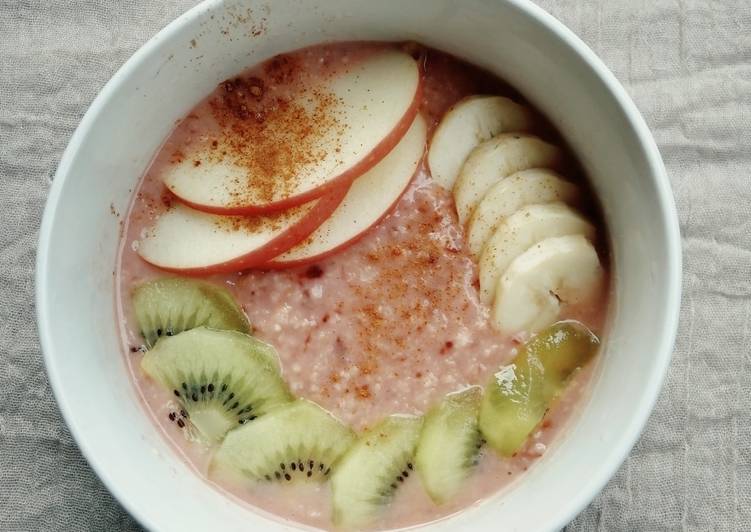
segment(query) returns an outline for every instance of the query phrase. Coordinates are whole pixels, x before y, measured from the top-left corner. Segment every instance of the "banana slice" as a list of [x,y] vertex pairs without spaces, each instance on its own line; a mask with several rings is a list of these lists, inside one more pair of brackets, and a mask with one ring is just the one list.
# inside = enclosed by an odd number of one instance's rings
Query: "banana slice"
[[511,131],[528,131],[533,127],[534,116],[531,110],[504,97],[496,96],[470,96],[457,103],[445,114],[434,133],[428,155],[428,163],[433,179],[447,190],[451,190],[462,165],[470,153],[479,143],[489,139],[499,133]]
[[580,234],[591,240],[595,237],[595,227],[574,210],[562,203],[557,202],[546,204],[534,204],[523,207],[504,220],[488,240],[483,250],[479,263],[480,287],[480,299],[486,304],[492,304],[498,280],[516,258],[537,243],[548,238],[567,235]]
[[577,202],[579,195],[579,190],[575,185],[562,179],[559,175],[551,170],[536,168],[515,173],[492,186],[475,209],[467,225],[467,240],[468,246],[474,258],[478,259],[486,242],[503,219],[525,205],[536,203],[540,204],[558,201],[569,203]]
[[470,154],[462,167],[454,187],[453,192],[460,223],[465,224],[482,198],[495,183],[516,172],[532,168],[559,168],[563,162],[563,152],[558,148],[532,135],[512,134],[500,134],[477,146]]
[[498,282],[492,316],[496,328],[503,333],[512,334],[523,331],[535,332],[557,321],[562,304],[579,304],[597,295],[601,290],[604,275],[598,256],[591,242],[581,235],[569,235],[542,240],[514,260]]

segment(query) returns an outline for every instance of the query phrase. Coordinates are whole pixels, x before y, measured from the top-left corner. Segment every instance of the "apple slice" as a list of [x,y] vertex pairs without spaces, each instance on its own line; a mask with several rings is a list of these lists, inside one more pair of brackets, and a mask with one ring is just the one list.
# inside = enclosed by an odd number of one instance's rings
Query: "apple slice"
[[275,268],[298,266],[318,261],[353,243],[379,222],[396,204],[406,189],[417,169],[425,149],[427,127],[424,119],[419,114],[407,133],[393,150],[373,168],[355,180],[344,199],[331,216],[320,227],[301,243],[274,259],[265,266]]
[[249,217],[216,215],[195,210],[177,202],[160,216],[152,227],[146,230],[138,245],[137,251],[144,260],[162,269],[183,274],[205,274],[238,271],[259,265],[284,252],[303,240],[319,227],[334,211],[344,198],[349,187],[341,186],[324,197],[279,213]]
[[528,131],[534,126],[534,115],[531,110],[504,97],[496,96],[475,95],[465,98],[454,105],[442,118],[432,137],[428,154],[428,163],[433,179],[448,191],[452,189],[462,166],[472,150],[479,144],[500,133],[515,131]]
[[252,214],[273,212],[299,205],[319,197],[340,186],[348,185],[388,154],[404,135],[416,116],[421,99],[421,76],[418,64],[409,54],[386,49],[358,62],[338,67],[339,71],[328,77],[322,75],[309,82],[300,82],[284,105],[271,104],[271,110],[258,124],[253,117],[242,120],[234,117],[222,127],[217,147],[210,138],[196,144],[196,153],[186,153],[182,161],[170,166],[163,177],[166,186],[185,203],[199,210],[221,214]]
[[495,183],[516,172],[532,168],[559,168],[563,162],[563,152],[558,148],[534,136],[519,134],[500,134],[477,146],[471,153],[462,167],[453,190],[458,215],[461,225],[465,224],[482,198]]
[[504,220],[498,227],[487,242],[485,246],[479,262],[480,292],[480,300],[486,304],[492,303],[498,280],[514,259],[538,242],[547,238],[575,234],[580,234],[591,240],[595,234],[595,227],[574,210],[562,203],[549,203],[528,205],[518,210]]
[[467,225],[467,241],[471,254],[478,259],[486,242],[504,218],[526,205],[535,203],[539,204],[560,201],[566,203],[574,203],[578,198],[580,193],[576,185],[564,180],[553,170],[536,168],[515,173],[493,185],[488,191],[474,210]]

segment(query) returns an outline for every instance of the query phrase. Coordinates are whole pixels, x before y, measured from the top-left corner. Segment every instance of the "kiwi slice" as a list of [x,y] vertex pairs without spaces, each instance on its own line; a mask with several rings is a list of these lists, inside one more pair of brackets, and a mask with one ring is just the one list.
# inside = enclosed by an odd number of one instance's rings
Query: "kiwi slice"
[[510,456],[517,452],[532,431],[542,419],[553,400],[562,392],[573,373],[587,363],[595,354],[599,346],[599,339],[582,324],[572,321],[564,321],[553,325],[538,334],[523,346],[510,365],[505,366],[492,376],[486,388],[479,415],[479,427],[488,443],[502,455]]
[[267,345],[248,335],[234,331],[220,331],[199,327],[171,337],[162,338],[155,347],[144,355],[141,366],[146,374],[173,392],[187,414],[190,426],[195,428],[201,438],[209,442],[219,441],[229,429],[253,420],[274,408],[292,399],[274,361],[270,359]]
[[160,337],[175,335],[183,331],[202,326],[224,330],[234,330],[245,333],[251,332],[248,320],[227,289],[204,281],[182,278],[163,278],[139,284],[133,291],[132,295],[135,312],[140,331],[148,348],[152,348]]
[[330,475],[332,466],[353,442],[356,437],[353,432],[330,414],[314,403],[301,399],[280,407],[256,421],[229,433],[214,456],[212,462],[212,472],[239,480],[246,479],[271,482],[322,481]]
[[415,455],[415,465],[427,492],[436,504],[442,504],[454,496],[459,490],[463,482],[477,464],[483,441],[478,425],[478,417],[482,394],[481,388],[474,386],[461,391],[449,394],[426,414]]
[[356,528],[367,524],[375,518],[381,508],[387,504],[395,491],[413,470],[412,462],[423,421],[421,417],[393,415],[386,418],[361,436],[342,458],[332,476],[333,512],[333,521],[338,526],[346,528]]

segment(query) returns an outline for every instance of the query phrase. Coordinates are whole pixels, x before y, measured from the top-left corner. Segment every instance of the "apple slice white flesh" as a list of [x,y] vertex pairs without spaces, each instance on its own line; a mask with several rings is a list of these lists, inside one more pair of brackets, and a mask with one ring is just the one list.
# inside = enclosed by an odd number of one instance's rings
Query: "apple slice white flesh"
[[570,204],[576,202],[580,196],[577,186],[565,180],[553,170],[536,168],[515,173],[500,181],[491,187],[474,210],[467,225],[466,237],[469,249],[473,256],[478,259],[486,242],[504,218],[510,215],[523,206],[534,203],[539,204],[559,201]]
[[198,211],[177,202],[159,217],[154,225],[145,231],[143,238],[139,241],[137,251],[144,260],[162,269],[183,274],[205,274],[238,271],[260,265],[304,240],[327,219],[340,203],[346,194],[349,186],[343,186],[318,199],[303,205],[270,215],[259,215],[250,217],[217,215]]
[[562,305],[574,305],[586,302],[601,292],[604,276],[597,253],[590,241],[581,235],[568,235],[542,240],[514,260],[498,282],[492,315],[495,328],[506,334],[515,334],[523,331],[534,333],[552,324],[558,319]]
[[498,280],[514,259],[540,241],[548,238],[574,234],[580,234],[591,240],[595,234],[595,227],[574,210],[562,203],[549,203],[545,204],[532,204],[521,208],[509,216],[499,225],[486,244],[479,262],[480,292],[481,301],[486,304],[492,304]]
[[496,96],[474,95],[461,100],[445,113],[433,135],[428,152],[428,164],[433,179],[448,191],[452,189],[461,167],[472,150],[480,143],[487,140],[500,133],[514,131],[527,132],[534,126],[534,115],[531,110],[505,97]]
[[423,118],[419,114],[407,133],[393,150],[373,168],[355,180],[344,199],[331,216],[320,227],[301,243],[271,261],[266,267],[277,268],[298,266],[318,261],[355,242],[382,219],[396,204],[408,186],[417,169],[425,149],[427,127]]
[[[250,214],[279,211],[320,197],[336,187],[350,183],[378,162],[397,144],[414,120],[420,103],[421,76],[418,64],[409,54],[389,49],[343,68],[343,72],[300,89],[294,100],[297,104],[317,109],[308,109],[302,120],[310,120],[312,132],[305,138],[304,152],[317,155],[298,160],[294,157],[270,173],[268,167],[268,154],[252,153],[237,157],[221,154],[222,150],[212,150],[207,142],[195,149],[199,152],[186,154],[183,162],[171,166],[163,177],[166,186],[185,203],[199,210],[221,214]],[[290,150],[303,148],[294,144],[297,139],[285,137],[290,116],[271,113],[265,120],[263,132],[279,136],[279,144]],[[287,123],[274,124],[275,117]],[[254,144],[248,143],[247,150],[254,150]]]
[[463,166],[456,181],[453,192],[460,223],[465,224],[482,198],[493,185],[502,179],[516,172],[532,168],[559,168],[563,162],[563,152],[558,148],[534,136],[518,134],[501,134],[477,146],[470,154]]

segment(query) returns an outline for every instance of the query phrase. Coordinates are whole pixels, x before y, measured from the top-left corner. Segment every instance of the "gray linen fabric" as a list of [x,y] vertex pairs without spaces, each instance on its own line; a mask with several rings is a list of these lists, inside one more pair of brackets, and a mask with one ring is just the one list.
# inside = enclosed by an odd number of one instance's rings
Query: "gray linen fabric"
[[[718,530],[751,530],[751,359],[749,355],[751,302],[751,2],[745,0],[539,0],[541,4],[581,36],[625,84],[656,136],[671,178],[679,211],[685,258],[684,289],[680,331],[672,367],[656,409],[641,440],[603,493],[570,525],[569,530]],[[38,227],[51,175],[70,136],[95,94],[123,62],[152,34],[196,2],[189,0],[72,0],[64,3],[39,0],[0,0],[0,531],[63,530],[139,530],[139,526],[118,505],[86,465],[59,414],[44,372],[34,321],[33,268]]]

